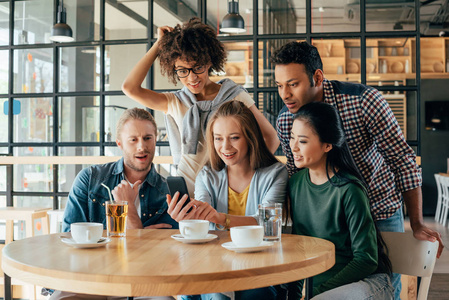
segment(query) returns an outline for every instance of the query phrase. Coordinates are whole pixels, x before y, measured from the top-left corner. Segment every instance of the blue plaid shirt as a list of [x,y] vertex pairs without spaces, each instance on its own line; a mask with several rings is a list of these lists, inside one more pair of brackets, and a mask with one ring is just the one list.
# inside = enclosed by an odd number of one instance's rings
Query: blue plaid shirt
[[[323,82],[324,92],[324,102],[336,107],[342,120],[346,136],[351,152],[358,167],[368,185],[368,195],[370,199],[370,206],[376,220],[388,219],[401,207],[402,199],[401,193],[422,186],[421,170],[416,163],[416,154],[406,142],[398,123],[386,100],[376,89],[358,84],[325,80]],[[281,143],[283,151],[287,158],[287,166],[290,176],[298,171],[294,164],[293,157],[289,144],[292,124],[295,116],[284,106],[278,116],[277,123],[277,133]]]

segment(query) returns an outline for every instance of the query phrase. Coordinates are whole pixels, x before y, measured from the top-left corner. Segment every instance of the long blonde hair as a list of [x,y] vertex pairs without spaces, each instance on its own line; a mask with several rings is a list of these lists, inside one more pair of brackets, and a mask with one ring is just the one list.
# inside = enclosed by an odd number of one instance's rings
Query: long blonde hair
[[212,168],[218,171],[224,168],[225,164],[218,154],[215,150],[214,143],[213,127],[217,119],[225,117],[233,117],[239,123],[244,136],[248,144],[248,152],[250,165],[254,170],[256,169],[270,166],[278,161],[275,157],[269,150],[265,142],[260,128],[256,119],[250,109],[245,106],[242,102],[233,100],[224,103],[213,116],[208,123],[206,136],[207,144],[210,154],[210,164]]

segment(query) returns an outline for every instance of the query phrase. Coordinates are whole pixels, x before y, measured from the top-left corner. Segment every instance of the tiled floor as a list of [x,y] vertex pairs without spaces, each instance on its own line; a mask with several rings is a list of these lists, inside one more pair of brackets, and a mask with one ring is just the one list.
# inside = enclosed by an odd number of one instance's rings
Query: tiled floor
[[[449,243],[449,231],[448,224],[445,226],[435,222],[434,217],[425,217],[424,220],[425,223],[428,227],[438,231],[441,235],[445,247],[442,254],[439,259],[437,259],[434,270],[434,273],[444,273],[449,274],[449,249],[448,251]],[[411,230],[408,222],[406,220],[405,227],[406,230]]]

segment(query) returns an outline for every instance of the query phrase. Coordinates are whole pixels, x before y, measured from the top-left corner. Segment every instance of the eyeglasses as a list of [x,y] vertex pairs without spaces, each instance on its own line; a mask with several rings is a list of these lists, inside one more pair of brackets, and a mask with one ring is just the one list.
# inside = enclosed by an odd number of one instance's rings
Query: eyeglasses
[[184,78],[189,76],[191,70],[194,74],[201,74],[205,72],[206,70],[206,66],[202,65],[204,66],[197,66],[193,68],[189,68],[175,69],[174,71],[177,75],[180,78]]

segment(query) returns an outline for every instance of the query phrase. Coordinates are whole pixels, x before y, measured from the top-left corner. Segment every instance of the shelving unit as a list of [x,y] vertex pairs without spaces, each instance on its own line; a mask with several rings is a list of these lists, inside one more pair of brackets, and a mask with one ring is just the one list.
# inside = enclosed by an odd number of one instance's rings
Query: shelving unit
[[[412,69],[413,55],[411,39],[373,39],[367,40],[366,67],[367,77],[374,76],[383,75],[392,74],[397,75],[392,79],[402,79],[412,74]],[[323,61],[323,65],[325,75],[332,78],[336,75],[359,75],[355,77],[360,77],[361,65],[360,41],[355,39],[347,39],[345,40],[316,40],[312,42],[317,48]],[[331,46],[332,52],[328,51]],[[334,53],[340,53],[336,56]],[[352,76],[346,78],[352,79]]]
[[421,72],[423,75],[432,74],[437,74],[448,73],[446,66],[448,46],[449,39],[445,38],[421,38]]
[[[366,63],[367,81],[380,81],[413,79],[416,78],[416,68],[415,64],[416,60],[416,41],[412,38],[387,38],[383,39],[368,39],[366,42],[367,46]],[[317,48],[322,58],[324,71],[326,78],[338,80],[355,81],[360,81],[361,64],[360,53],[360,41],[355,39],[335,40],[320,39],[311,41]],[[436,37],[432,38],[421,38],[421,78],[449,78],[449,38],[445,37]]]

